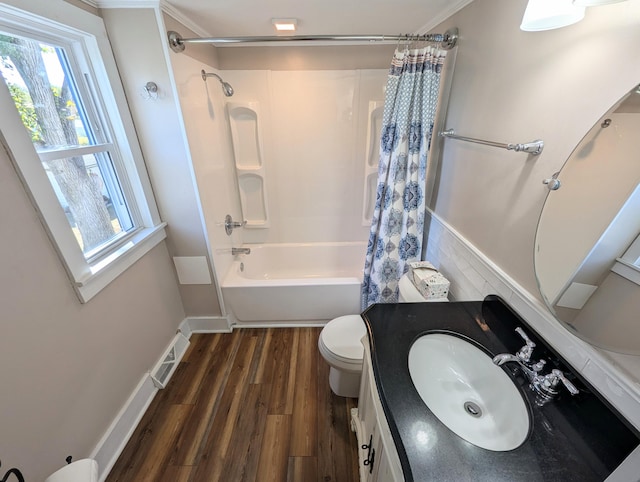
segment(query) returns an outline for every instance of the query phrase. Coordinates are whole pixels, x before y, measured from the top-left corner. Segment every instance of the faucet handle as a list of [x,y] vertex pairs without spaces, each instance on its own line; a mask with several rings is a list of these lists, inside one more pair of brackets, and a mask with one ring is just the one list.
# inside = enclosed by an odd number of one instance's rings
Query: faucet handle
[[247,220],[243,220],[242,222],[233,221],[231,215],[227,214],[225,217],[224,225],[226,234],[230,236],[231,236],[232,233],[234,228],[244,227],[247,223]]
[[550,374],[547,375],[549,381],[551,385],[551,387],[555,387],[558,383],[560,380],[570,393],[575,396],[579,393],[579,391],[572,382],[569,381],[561,370],[557,369],[553,369]]
[[519,358],[525,362],[529,362],[531,356],[534,348],[537,346],[527,335],[521,327],[517,327],[515,330],[523,339],[526,343],[516,354]]

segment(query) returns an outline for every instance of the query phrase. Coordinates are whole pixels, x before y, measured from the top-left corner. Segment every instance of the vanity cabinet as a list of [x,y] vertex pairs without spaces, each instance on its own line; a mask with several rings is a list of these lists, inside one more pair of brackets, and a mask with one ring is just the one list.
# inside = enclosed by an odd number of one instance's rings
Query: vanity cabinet
[[352,409],[352,426],[357,435],[360,482],[400,482],[404,480],[400,463],[385,415],[378,394],[373,372],[368,340],[365,336],[363,340],[364,350],[363,367],[358,404],[358,408]]

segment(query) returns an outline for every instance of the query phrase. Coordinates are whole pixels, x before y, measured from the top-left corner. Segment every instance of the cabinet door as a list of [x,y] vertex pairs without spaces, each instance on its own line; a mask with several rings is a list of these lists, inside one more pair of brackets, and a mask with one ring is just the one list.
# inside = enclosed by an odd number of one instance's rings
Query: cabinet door
[[391,464],[387,453],[384,449],[384,446],[381,439],[380,442],[377,446],[378,448],[376,451],[375,463],[377,466],[377,468],[373,470],[376,472],[376,482],[395,482],[396,480],[394,476],[391,468]]
[[404,480],[400,464],[389,428],[379,398],[372,369],[371,358],[368,343],[365,343],[365,352],[358,406],[359,436],[363,440],[359,440],[360,478],[361,482],[398,482]]

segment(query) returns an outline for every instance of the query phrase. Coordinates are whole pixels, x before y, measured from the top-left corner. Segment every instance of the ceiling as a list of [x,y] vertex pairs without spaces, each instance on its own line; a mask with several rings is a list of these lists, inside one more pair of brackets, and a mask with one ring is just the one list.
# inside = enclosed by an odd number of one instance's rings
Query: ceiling
[[201,36],[211,37],[262,36],[276,35],[270,19],[275,18],[295,18],[299,21],[296,35],[324,35],[369,34],[396,35],[410,33],[425,33],[472,1],[473,0],[166,0],[171,12],[179,20]]

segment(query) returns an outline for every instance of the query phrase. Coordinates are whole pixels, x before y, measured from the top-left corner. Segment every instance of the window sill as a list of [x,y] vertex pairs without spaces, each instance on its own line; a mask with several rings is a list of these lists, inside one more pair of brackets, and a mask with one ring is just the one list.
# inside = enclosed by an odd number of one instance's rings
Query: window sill
[[165,228],[168,223],[162,223],[151,228],[146,228],[137,233],[124,245],[104,259],[91,265],[91,273],[75,283],[75,288],[81,303],[86,303],[148,252],[166,238]]
[[615,263],[611,270],[617,274],[621,276],[638,285],[640,285],[640,269],[634,265],[631,264],[620,258],[618,258]]

